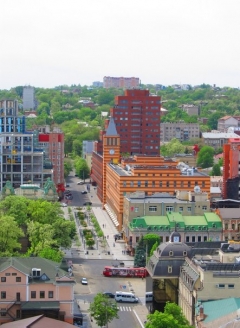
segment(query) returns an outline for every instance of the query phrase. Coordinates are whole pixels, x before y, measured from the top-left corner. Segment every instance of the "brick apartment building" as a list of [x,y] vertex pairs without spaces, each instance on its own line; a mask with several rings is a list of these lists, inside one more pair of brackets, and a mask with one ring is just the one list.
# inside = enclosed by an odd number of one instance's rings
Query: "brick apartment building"
[[103,79],[103,88],[118,88],[127,89],[138,88],[140,83],[140,82],[139,78],[131,77],[115,77],[105,76]]

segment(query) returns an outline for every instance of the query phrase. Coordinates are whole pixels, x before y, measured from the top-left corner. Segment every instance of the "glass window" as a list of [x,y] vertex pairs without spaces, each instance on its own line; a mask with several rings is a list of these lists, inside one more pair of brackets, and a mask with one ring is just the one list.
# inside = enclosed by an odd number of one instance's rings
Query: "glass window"
[[49,291],[48,294],[48,298],[53,298],[53,293],[54,295],[53,291]]
[[1,277],[1,282],[6,282],[6,277]]
[[36,291],[31,291],[31,298],[36,298]]
[[183,212],[183,207],[179,207],[179,212]]
[[187,211],[190,212],[191,212],[191,207],[187,207]]
[[45,291],[40,291],[40,298],[45,298]]
[[141,187],[141,181],[138,181],[138,187]]
[[156,212],[157,210],[157,206],[149,206],[149,212]]
[[6,291],[1,291],[1,299],[6,299]]
[[21,282],[21,277],[16,277],[16,282]]
[[202,206],[202,210],[207,210],[207,206]]
[[173,206],[166,206],[166,211],[169,212],[173,211]]
[[136,212],[140,211],[139,210],[139,207],[135,207],[134,210]]

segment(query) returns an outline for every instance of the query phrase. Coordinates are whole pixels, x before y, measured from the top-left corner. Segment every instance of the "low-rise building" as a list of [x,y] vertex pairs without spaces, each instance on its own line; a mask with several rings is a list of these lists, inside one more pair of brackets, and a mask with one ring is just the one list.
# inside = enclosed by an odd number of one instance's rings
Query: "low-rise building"
[[240,123],[240,117],[238,116],[225,116],[218,119],[218,123],[217,130],[220,132],[227,132],[230,127],[236,128],[239,127]]
[[71,267],[66,265],[65,269],[58,263],[46,259],[35,257],[20,258],[16,257],[9,258],[5,258],[0,258],[0,280],[1,278],[0,293],[1,296],[0,303],[1,314],[0,319],[0,324],[43,314],[48,317],[73,324],[74,310],[73,298],[74,292],[73,288],[75,283],[72,273]]
[[203,132],[202,135],[203,140],[205,145],[211,146],[212,147],[216,149],[222,147],[223,147],[223,145],[228,143],[229,138],[239,138],[239,136],[238,135],[234,133],[222,132],[214,131],[216,132]]
[[198,105],[189,104],[185,104],[181,106],[182,110],[187,113],[187,114],[191,116],[191,115],[195,115],[199,116],[200,112],[200,109]]

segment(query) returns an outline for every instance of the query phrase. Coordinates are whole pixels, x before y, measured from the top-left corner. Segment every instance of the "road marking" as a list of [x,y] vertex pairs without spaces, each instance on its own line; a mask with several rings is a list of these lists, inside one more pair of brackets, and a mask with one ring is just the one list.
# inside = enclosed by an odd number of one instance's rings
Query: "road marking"
[[123,311],[121,312],[127,311],[131,312],[132,310],[132,308],[130,307],[126,307],[122,306],[124,307],[121,306],[117,308],[119,309],[117,310]]

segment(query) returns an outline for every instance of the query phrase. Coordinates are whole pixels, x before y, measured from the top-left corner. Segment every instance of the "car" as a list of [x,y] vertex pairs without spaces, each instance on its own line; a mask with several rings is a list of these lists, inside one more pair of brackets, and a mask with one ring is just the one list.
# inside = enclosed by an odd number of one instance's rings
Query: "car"
[[77,185],[83,185],[84,183],[84,181],[79,181],[78,180]]
[[70,187],[70,185],[68,184],[66,184],[65,187]]
[[73,198],[73,196],[71,195],[68,196],[68,194],[65,198],[68,200],[72,200]]
[[109,297],[110,298],[114,298],[115,296],[116,295],[110,292],[104,292],[103,295],[105,295]]
[[87,191],[83,190],[85,191],[81,191],[82,194],[87,194]]
[[82,204],[85,206],[87,206],[90,205],[88,206],[92,205],[92,202],[86,202]]
[[66,194],[67,193],[71,193],[71,191],[69,190],[65,190],[64,193]]
[[67,204],[65,203],[61,203],[61,207],[67,207]]
[[88,285],[88,283],[87,278],[82,278],[81,282],[83,286],[84,285]]

